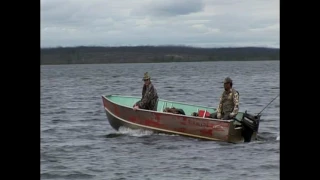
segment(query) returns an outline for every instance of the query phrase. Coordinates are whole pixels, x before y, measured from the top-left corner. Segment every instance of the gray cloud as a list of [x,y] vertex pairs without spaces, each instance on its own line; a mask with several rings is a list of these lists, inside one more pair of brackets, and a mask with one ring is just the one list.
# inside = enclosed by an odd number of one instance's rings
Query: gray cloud
[[89,0],[41,0],[41,46],[48,46],[100,45],[137,45],[148,44],[152,45],[165,44],[181,44],[201,46],[243,46],[248,45],[271,46],[279,46],[279,0],[261,1],[263,0],[230,0],[226,1],[216,0],[137,0]]
[[170,16],[185,15],[202,11],[204,7],[204,4],[202,0],[173,0],[175,1],[169,0],[164,0],[160,1],[155,1],[151,3],[150,3],[145,7],[146,11],[145,12],[152,15],[157,16]]

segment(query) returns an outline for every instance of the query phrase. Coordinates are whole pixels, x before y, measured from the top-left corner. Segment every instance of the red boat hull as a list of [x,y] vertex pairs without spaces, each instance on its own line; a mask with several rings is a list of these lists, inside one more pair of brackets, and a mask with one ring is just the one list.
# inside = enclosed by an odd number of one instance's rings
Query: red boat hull
[[115,130],[119,130],[120,127],[128,127],[134,129],[146,129],[164,133],[175,134],[204,139],[218,141],[223,141],[236,143],[237,142],[243,142],[243,139],[241,135],[241,130],[234,127],[232,120],[222,120],[205,118],[174,114],[163,112],[152,111],[140,109],[135,111],[133,108],[122,106],[116,104],[103,97],[103,103],[108,120],[110,124]]

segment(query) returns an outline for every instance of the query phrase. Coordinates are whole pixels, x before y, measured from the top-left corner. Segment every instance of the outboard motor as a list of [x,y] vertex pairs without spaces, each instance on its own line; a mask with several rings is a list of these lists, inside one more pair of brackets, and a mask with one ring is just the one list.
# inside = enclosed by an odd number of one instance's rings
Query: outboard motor
[[247,113],[247,111],[245,111],[242,121],[243,128],[242,129],[242,135],[244,139],[244,142],[250,142],[253,133],[258,131],[260,118],[261,115],[252,115]]

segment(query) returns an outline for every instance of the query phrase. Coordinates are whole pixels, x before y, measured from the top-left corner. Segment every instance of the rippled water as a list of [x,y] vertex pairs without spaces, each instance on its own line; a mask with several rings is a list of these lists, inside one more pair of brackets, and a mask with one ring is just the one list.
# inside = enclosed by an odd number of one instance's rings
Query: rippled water
[[127,179],[197,179],[201,180],[208,179],[254,179],[264,180],[279,179],[279,144],[280,140],[279,125],[279,97],[264,111],[260,126],[259,141],[243,144],[231,144],[220,142],[203,141],[196,139],[162,134],[156,135],[146,131],[135,131],[128,129],[121,129],[119,133],[112,129],[109,124],[103,108],[101,94],[117,94],[141,96],[141,90],[143,83],[141,79],[145,71],[149,71],[160,98],[203,105],[217,106],[219,98],[222,92],[222,81],[228,75],[234,80],[234,87],[240,92],[240,110],[257,113],[275,97],[279,94],[279,61],[265,61],[263,62],[211,62],[140,64],[77,65],[41,66],[41,179],[94,179],[98,180]]

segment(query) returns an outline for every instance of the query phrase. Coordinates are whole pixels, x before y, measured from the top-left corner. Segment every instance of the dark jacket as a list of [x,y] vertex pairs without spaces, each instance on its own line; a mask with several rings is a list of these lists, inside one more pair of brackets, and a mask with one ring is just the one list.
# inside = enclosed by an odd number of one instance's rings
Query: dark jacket
[[142,99],[135,104],[139,106],[139,108],[143,109],[152,110],[157,110],[157,106],[158,98],[157,91],[153,85],[151,82],[148,86],[144,85],[142,91]]

